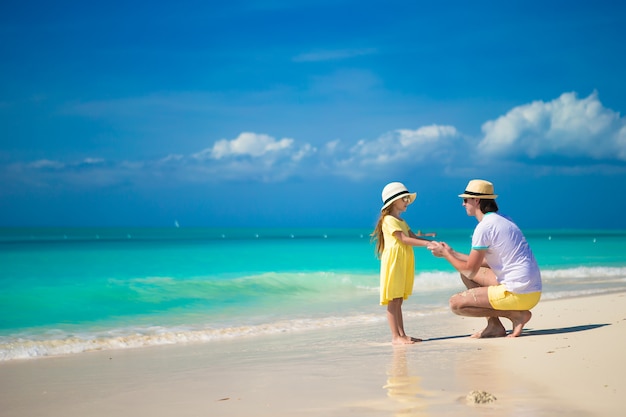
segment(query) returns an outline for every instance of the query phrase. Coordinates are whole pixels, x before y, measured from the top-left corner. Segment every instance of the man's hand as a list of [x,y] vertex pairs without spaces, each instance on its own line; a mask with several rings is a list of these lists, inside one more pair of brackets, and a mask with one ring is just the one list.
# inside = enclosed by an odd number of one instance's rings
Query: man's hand
[[431,242],[427,247],[435,257],[443,257],[448,253],[452,251],[452,249],[449,245],[444,242]]

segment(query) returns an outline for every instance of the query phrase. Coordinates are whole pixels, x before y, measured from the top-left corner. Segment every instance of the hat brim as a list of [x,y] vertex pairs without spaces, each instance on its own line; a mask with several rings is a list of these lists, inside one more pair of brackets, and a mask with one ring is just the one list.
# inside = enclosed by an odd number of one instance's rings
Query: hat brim
[[407,196],[409,196],[411,199],[409,203],[410,204],[412,204],[415,200],[417,195],[416,191],[415,193],[402,194],[389,201],[385,204],[382,206],[381,211],[392,204],[399,199],[401,199]]
[[463,198],[467,198],[486,199],[495,199],[499,196],[493,194],[489,195],[477,195],[465,194],[466,193],[458,195],[458,197]]

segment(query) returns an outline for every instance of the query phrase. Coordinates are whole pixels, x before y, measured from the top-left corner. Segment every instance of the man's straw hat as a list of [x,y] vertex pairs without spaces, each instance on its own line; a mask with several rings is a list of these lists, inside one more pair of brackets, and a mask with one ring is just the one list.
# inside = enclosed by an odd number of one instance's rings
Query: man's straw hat
[[488,181],[476,179],[469,181],[469,182],[463,194],[460,194],[459,197],[464,198],[492,199],[496,199],[498,197],[494,193],[494,188],[492,183]]

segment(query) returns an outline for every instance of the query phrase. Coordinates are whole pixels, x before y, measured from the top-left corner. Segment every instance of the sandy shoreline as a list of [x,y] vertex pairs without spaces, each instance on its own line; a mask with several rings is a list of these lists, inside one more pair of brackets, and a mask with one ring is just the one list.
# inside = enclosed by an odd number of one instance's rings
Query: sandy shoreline
[[[428,338],[424,343],[405,347],[391,347],[386,327],[383,323],[354,327],[190,345],[88,353],[62,357],[0,363],[0,407],[3,416],[108,416],[123,413],[158,416],[282,416],[305,415],[343,416],[347,415],[372,416],[404,415],[471,416],[509,415],[522,416],[621,416],[626,402],[626,361],[621,357],[626,349],[626,292],[607,295],[540,302],[524,335],[516,339],[476,340],[465,337],[484,325],[483,319],[464,319],[447,312],[436,316],[412,317],[404,324],[413,336]],[[462,399],[470,390],[485,390],[497,397],[496,403],[470,406]],[[406,310],[415,308],[408,300]]]
[[626,409],[626,361],[624,357],[626,350],[626,292],[616,294],[540,303],[528,327],[527,336],[519,339],[512,347],[503,340],[495,341],[501,346],[502,358],[508,363],[514,363],[515,374],[521,379],[530,380],[540,386],[542,391],[556,400],[560,399],[577,409],[589,411],[589,415],[606,416],[623,416]]

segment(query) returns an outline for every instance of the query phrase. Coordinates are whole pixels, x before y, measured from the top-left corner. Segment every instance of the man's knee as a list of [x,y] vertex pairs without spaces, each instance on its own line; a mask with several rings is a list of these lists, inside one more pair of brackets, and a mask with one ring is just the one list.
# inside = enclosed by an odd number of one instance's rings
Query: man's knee
[[460,273],[460,276],[461,280],[465,286],[469,289],[482,286],[481,285],[481,283],[476,280],[477,275],[473,275],[471,278],[469,276],[462,273]]
[[459,314],[458,312],[465,308],[470,307],[481,307],[478,297],[477,291],[482,290],[481,288],[469,288],[469,289],[460,293],[456,294],[451,297],[449,301],[450,309],[457,314]]
[[459,314],[459,312],[463,306],[462,300],[461,297],[463,296],[460,294],[456,294],[452,296],[449,300],[449,305],[452,312],[456,314]]

